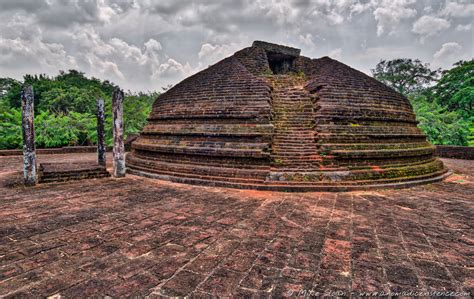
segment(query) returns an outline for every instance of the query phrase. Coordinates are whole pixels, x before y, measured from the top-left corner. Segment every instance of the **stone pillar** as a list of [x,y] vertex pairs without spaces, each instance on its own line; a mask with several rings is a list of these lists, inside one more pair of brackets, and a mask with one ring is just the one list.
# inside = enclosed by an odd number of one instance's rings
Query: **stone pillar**
[[106,166],[106,148],[105,144],[104,127],[104,118],[105,120],[104,111],[104,100],[100,98],[97,101],[97,144],[98,160],[98,164],[101,165]]
[[124,157],[125,155],[123,135],[123,103],[124,95],[123,91],[118,88],[113,92],[112,100],[113,120],[113,177],[125,177],[125,161]]
[[35,185],[37,181],[37,169],[35,147],[34,117],[34,98],[33,87],[30,85],[23,87],[21,94],[22,110],[22,124],[23,146],[24,172],[24,181],[25,185],[30,186]]

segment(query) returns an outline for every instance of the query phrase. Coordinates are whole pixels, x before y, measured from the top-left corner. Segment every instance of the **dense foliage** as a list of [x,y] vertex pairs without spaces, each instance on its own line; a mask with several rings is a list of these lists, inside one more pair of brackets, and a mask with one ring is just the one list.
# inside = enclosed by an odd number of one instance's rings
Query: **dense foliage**
[[428,64],[423,64],[419,60],[403,59],[396,59],[391,61],[381,61],[372,72],[374,77],[408,97],[416,113],[420,128],[427,134],[429,141],[434,144],[451,145],[467,145],[474,146],[474,114],[473,110],[474,98],[474,60],[457,62],[452,69],[441,71],[431,70]]
[[450,110],[457,110],[464,118],[473,116],[474,96],[474,60],[470,61],[461,61],[455,64],[453,68],[442,72],[442,77],[434,87],[433,90],[440,104],[444,105]]
[[411,102],[417,116],[419,122],[418,126],[424,131],[431,143],[441,145],[467,145],[468,142],[467,137],[469,134],[469,122],[463,120],[456,111],[450,111],[435,101],[429,101],[425,96],[422,95],[414,97],[410,97]]
[[384,60],[380,61],[372,71],[374,78],[393,88],[399,92],[406,95],[419,92],[428,86],[438,78],[438,70],[431,70],[428,64],[424,64],[419,60],[405,59]]
[[[23,84],[29,84],[33,85],[35,97],[35,122],[36,144],[38,148],[49,147],[58,147],[70,145],[90,145],[95,144],[97,139],[96,124],[96,99],[101,98],[105,99],[106,109],[106,138],[108,145],[112,144],[111,95],[116,86],[108,81],[102,81],[98,79],[85,77],[83,73],[73,70],[62,72],[56,77],[50,77],[43,75],[26,75],[23,82],[8,78],[0,78],[0,149],[7,149],[22,148],[21,121],[21,109],[20,92]],[[135,93],[127,92],[124,98],[124,123],[125,137],[129,134],[139,132],[144,125],[151,110],[151,106],[158,93]]]

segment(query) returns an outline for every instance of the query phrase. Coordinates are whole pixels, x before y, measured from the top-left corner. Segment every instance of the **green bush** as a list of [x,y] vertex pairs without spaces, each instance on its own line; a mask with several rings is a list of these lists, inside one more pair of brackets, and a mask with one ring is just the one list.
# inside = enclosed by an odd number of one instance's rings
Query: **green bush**
[[468,144],[470,146],[474,146],[474,121],[472,121],[471,120],[469,129]]
[[21,148],[23,143],[22,139],[21,118],[21,110],[13,108],[7,109],[3,108],[0,112],[0,149],[14,149]]
[[429,141],[434,144],[443,145],[455,145],[468,146],[469,127],[470,123],[462,118],[456,111],[449,111],[436,102],[431,102],[424,96],[418,96],[414,97],[409,97],[419,122],[418,126],[422,129],[427,136]]
[[78,140],[76,128],[72,125],[71,118],[63,114],[55,114],[44,111],[37,115],[35,115],[36,146],[40,148],[45,147],[58,147],[76,144]]

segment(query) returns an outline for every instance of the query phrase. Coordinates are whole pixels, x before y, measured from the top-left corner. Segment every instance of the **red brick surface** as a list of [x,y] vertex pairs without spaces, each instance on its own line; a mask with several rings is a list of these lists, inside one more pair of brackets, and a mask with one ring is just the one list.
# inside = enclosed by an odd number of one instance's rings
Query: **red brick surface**
[[[0,296],[35,297],[57,295],[68,298],[91,296],[180,296],[193,295],[197,297],[222,296],[286,296],[307,295],[323,292],[333,295],[348,295],[363,291],[472,291],[474,284],[472,250],[474,243],[472,232],[474,182],[472,161],[445,160],[447,166],[453,165],[457,173],[442,182],[408,189],[342,193],[283,193],[204,187],[176,184],[129,175],[122,179],[107,178],[40,185],[29,189],[18,185],[22,157],[0,157]],[[39,156],[39,161],[93,161],[95,154]]]
[[327,57],[312,59],[299,55],[299,50],[273,44],[255,42],[252,47],[244,48],[233,55],[182,81],[156,99],[146,125],[132,145],[127,159],[128,171],[132,174],[184,183],[244,189],[283,191],[324,191],[367,190],[374,186],[426,183],[441,179],[447,174],[443,164],[433,156],[435,148],[427,142],[426,136],[417,125],[416,117],[407,98],[373,78],[342,63]]

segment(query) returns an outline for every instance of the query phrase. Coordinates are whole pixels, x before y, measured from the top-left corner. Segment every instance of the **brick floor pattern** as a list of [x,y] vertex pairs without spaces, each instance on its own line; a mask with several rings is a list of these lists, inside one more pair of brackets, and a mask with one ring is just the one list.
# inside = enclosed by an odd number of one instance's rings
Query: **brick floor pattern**
[[[106,178],[45,185],[29,188],[11,185],[21,160],[18,156],[0,159],[0,297],[34,297],[59,295],[66,298],[97,296],[146,296],[155,297],[180,296],[207,297],[223,296],[256,297],[281,297],[294,295],[302,290],[349,295],[364,291],[446,290],[472,292],[474,284],[473,273],[472,197],[474,186],[473,175],[455,175],[443,182],[409,189],[340,193],[283,193],[189,186],[129,175],[122,179]],[[58,157],[44,156],[43,160],[93,159],[94,155],[82,154]]]

